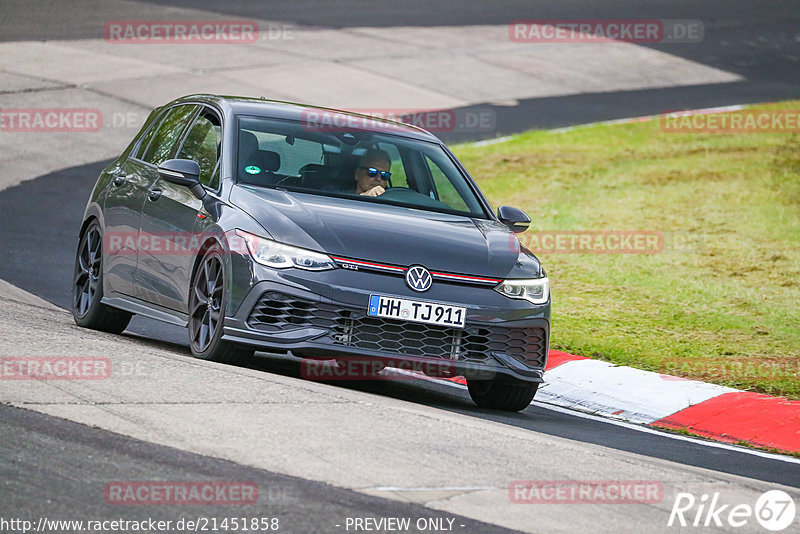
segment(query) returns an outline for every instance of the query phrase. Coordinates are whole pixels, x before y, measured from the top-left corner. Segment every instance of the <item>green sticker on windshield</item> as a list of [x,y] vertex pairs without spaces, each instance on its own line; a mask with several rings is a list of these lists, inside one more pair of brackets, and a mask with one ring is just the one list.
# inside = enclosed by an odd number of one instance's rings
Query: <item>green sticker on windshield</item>
[[256,166],[249,166],[245,168],[245,171],[250,174],[257,174],[261,172],[260,168]]

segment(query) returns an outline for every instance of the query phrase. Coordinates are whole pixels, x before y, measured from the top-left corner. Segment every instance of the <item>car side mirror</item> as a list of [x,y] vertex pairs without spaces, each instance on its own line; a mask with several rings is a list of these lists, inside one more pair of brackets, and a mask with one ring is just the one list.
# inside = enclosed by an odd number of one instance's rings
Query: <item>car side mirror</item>
[[526,231],[530,225],[531,221],[529,216],[520,209],[509,206],[500,206],[497,211],[498,219],[515,233],[520,233]]
[[205,190],[199,181],[200,169],[199,165],[196,161],[184,159],[172,159],[162,162],[158,167],[159,176],[163,179],[174,184],[188,187],[193,194],[199,199],[205,198],[206,194]]

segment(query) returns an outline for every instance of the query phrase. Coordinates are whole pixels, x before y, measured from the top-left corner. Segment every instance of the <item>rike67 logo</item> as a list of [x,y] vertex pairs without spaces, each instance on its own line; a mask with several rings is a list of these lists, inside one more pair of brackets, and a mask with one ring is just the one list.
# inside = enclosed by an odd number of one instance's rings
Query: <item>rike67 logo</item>
[[766,530],[776,532],[785,530],[793,524],[796,514],[796,508],[793,498],[782,490],[770,490],[759,496],[754,505],[738,503],[723,502],[720,498],[720,493],[716,492],[711,495],[704,493],[698,498],[692,493],[681,492],[676,495],[668,522],[668,526],[691,527],[716,527],[725,529],[749,526],[751,531],[754,521]]

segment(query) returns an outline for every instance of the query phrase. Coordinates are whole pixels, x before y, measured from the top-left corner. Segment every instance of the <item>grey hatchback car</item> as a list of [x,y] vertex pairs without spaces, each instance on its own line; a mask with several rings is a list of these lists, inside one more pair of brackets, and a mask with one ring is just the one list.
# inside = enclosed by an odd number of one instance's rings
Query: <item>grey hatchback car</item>
[[192,94],[155,109],[125,151],[101,173],[90,196],[80,230],[73,285],[73,317],[79,326],[120,333],[135,314],[186,327],[194,357],[233,364],[248,360],[256,350],[292,354],[306,362],[326,360],[341,367],[351,359],[370,362],[378,373],[384,366],[405,368],[440,377],[465,376],[471,398],[481,407],[517,411],[529,405],[543,379],[550,337],[550,296],[548,279],[539,261],[514,235],[527,229],[531,220],[519,209],[501,205],[495,213],[466,170],[437,137],[417,127],[360,114],[262,99]]

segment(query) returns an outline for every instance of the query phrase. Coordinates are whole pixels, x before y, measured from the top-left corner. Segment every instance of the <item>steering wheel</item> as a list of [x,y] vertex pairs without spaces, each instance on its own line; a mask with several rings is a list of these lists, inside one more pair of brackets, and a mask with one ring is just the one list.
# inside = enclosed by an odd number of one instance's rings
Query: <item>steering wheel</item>
[[378,198],[402,202],[420,207],[431,207],[441,209],[452,209],[449,205],[409,188],[403,187],[390,187],[381,195]]
[[379,195],[381,197],[385,197],[388,195],[392,198],[399,200],[405,197],[417,195],[420,194],[408,188],[397,186],[386,188],[383,194]]

